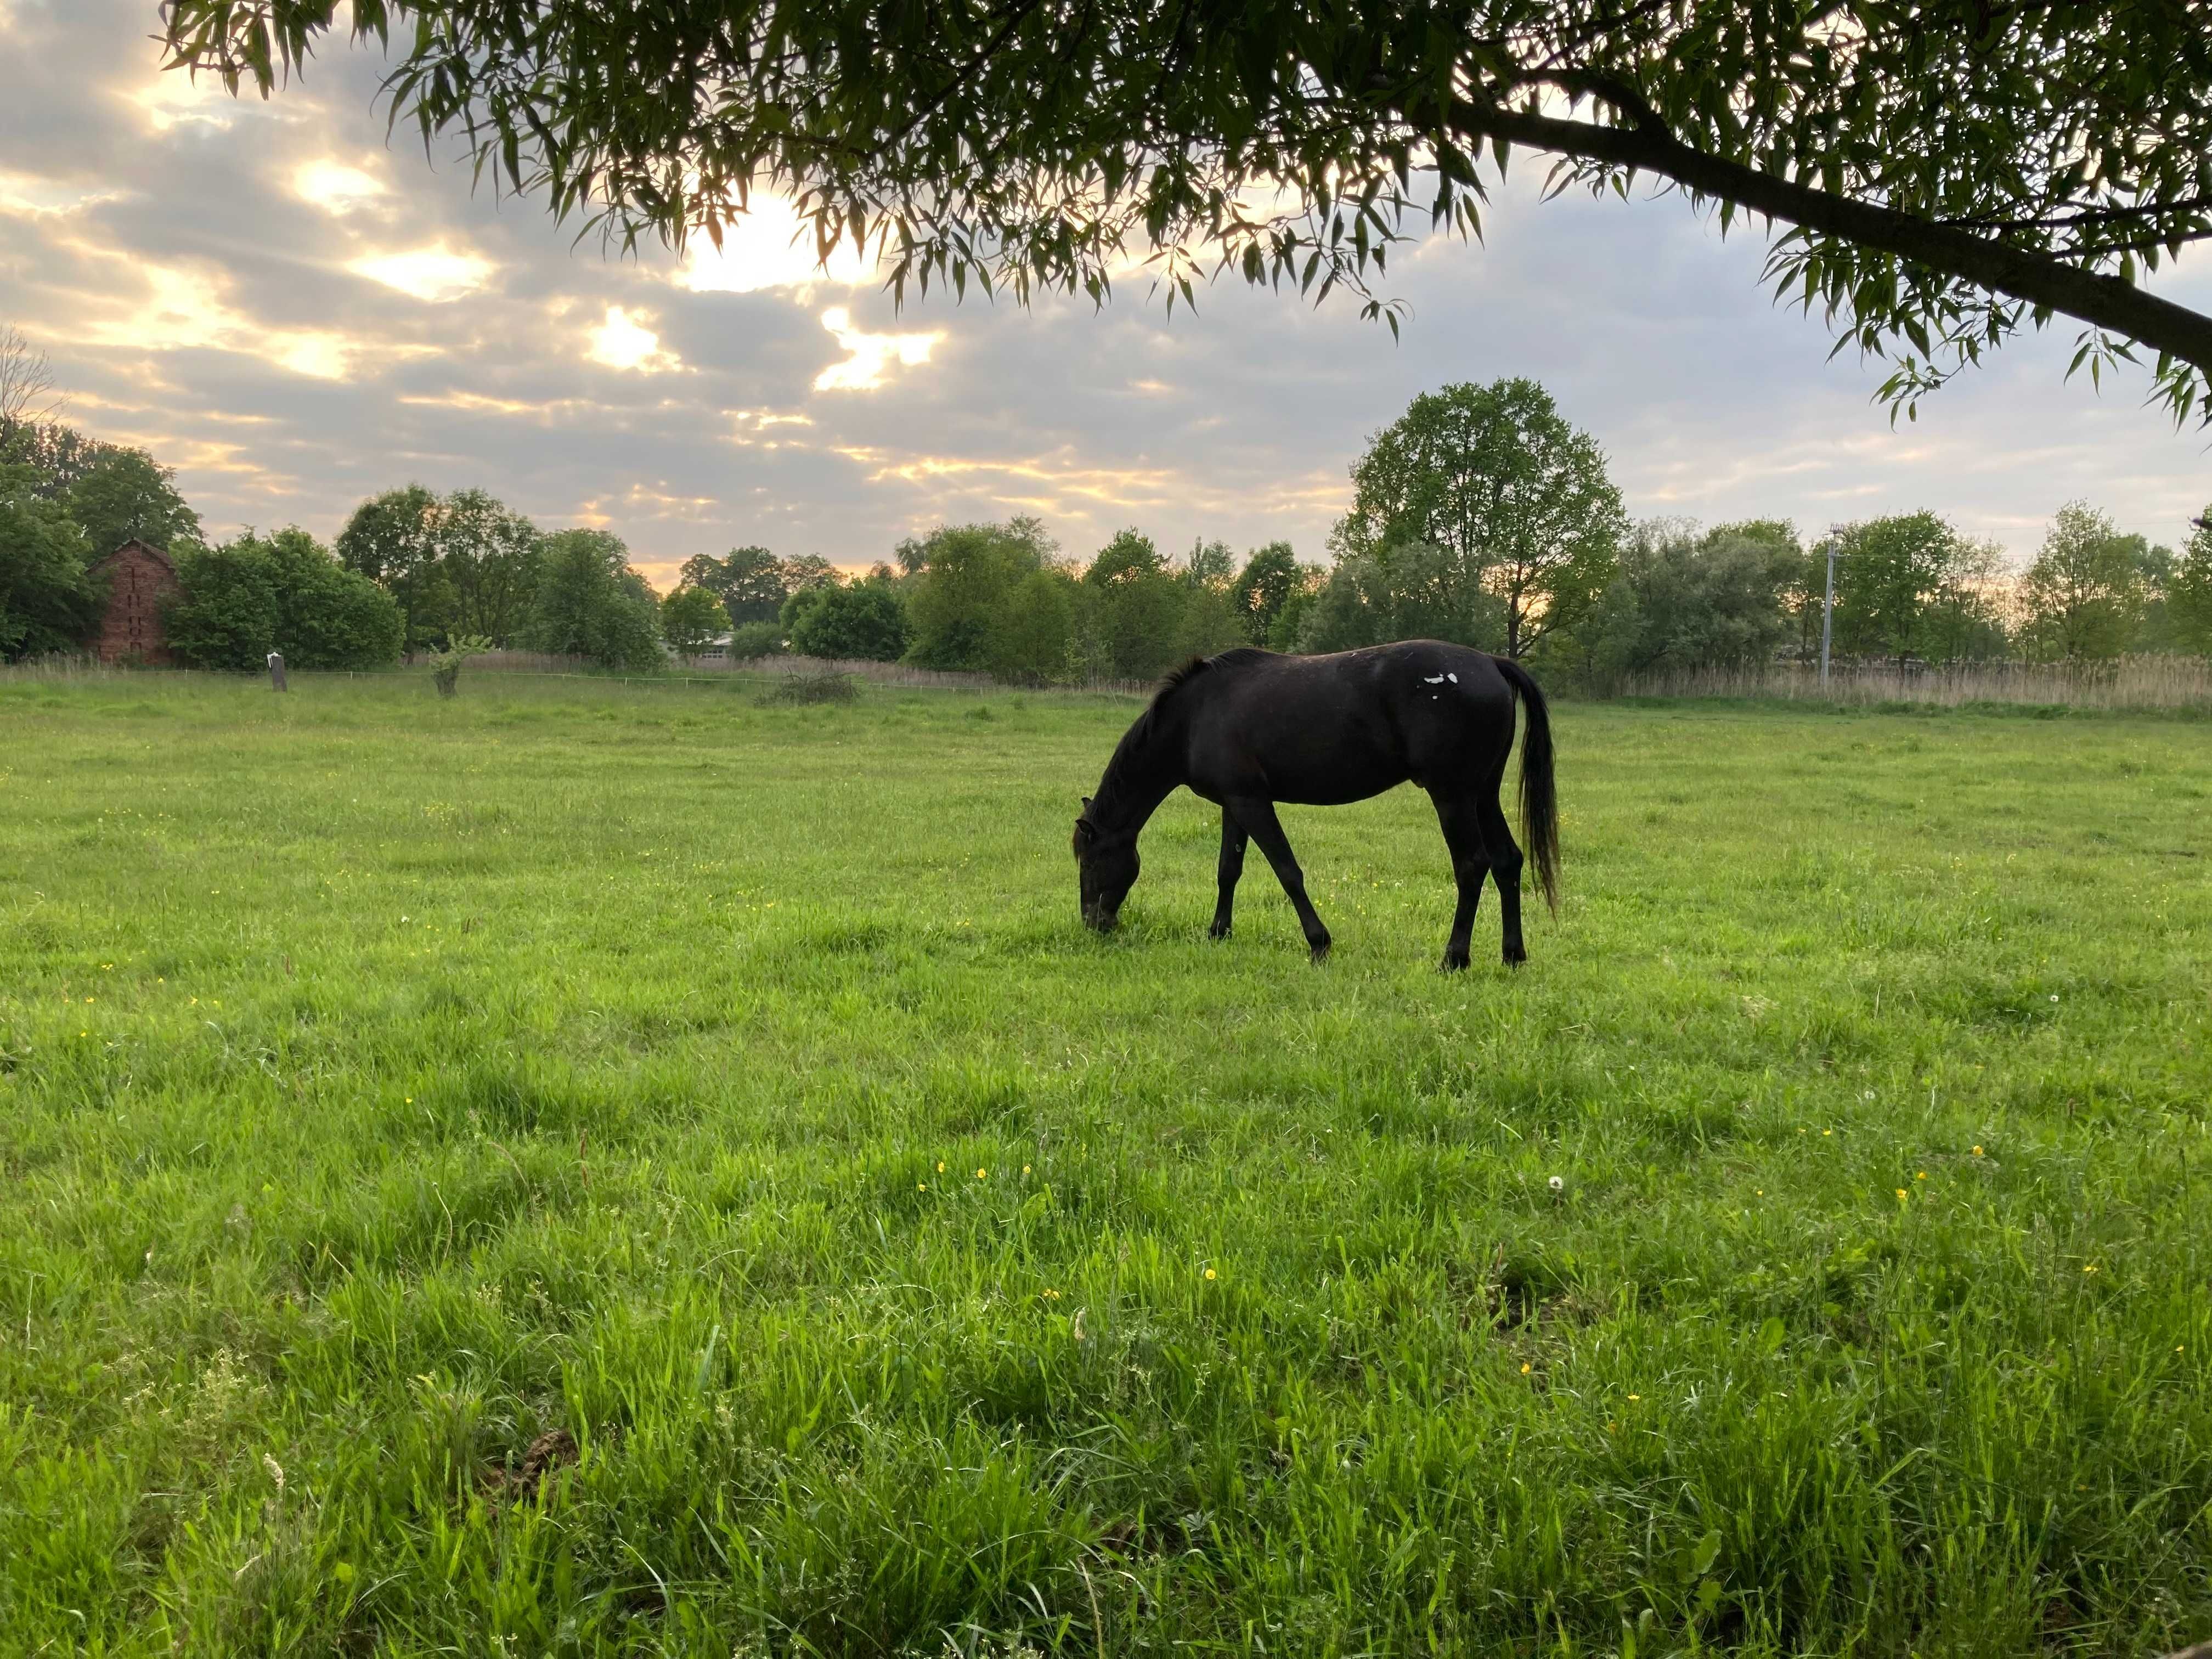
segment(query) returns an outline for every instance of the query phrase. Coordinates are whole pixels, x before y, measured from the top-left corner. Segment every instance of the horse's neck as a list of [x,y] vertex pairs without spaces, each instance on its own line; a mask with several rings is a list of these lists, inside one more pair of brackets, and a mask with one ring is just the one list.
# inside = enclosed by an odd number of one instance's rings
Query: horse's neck
[[1134,836],[1172,791],[1183,781],[1180,763],[1181,744],[1156,725],[1134,743],[1126,741],[1115,755],[1101,781],[1093,811],[1102,830]]

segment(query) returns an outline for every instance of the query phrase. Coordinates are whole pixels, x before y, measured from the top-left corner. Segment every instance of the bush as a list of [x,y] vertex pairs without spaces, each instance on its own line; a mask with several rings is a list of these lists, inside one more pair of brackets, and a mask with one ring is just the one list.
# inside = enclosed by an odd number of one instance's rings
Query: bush
[[82,533],[54,503],[37,496],[33,472],[27,467],[0,467],[0,661],[76,648],[91,631],[97,619],[98,597],[85,569],[89,549]]
[[728,649],[730,659],[734,661],[752,659],[783,654],[786,648],[780,624],[771,622],[756,621],[738,624],[732,631]]
[[802,588],[790,596],[782,608],[782,624],[793,652],[830,659],[894,661],[905,651],[911,633],[902,605],[887,577],[875,576],[848,586],[827,585]]
[[720,598],[704,587],[680,587],[660,602],[660,618],[663,633],[670,647],[686,661],[696,655],[720,635],[728,624],[728,615]]
[[199,667],[234,671],[258,671],[271,651],[283,653],[289,666],[306,670],[368,669],[396,662],[404,635],[404,621],[392,597],[366,578],[343,567],[308,533],[294,526],[264,538],[250,532],[215,549],[184,548],[175,557],[181,592],[170,602],[166,621],[169,643],[182,659]]
[[858,684],[853,676],[838,671],[788,676],[756,700],[763,705],[784,704],[806,705],[854,702],[858,696]]

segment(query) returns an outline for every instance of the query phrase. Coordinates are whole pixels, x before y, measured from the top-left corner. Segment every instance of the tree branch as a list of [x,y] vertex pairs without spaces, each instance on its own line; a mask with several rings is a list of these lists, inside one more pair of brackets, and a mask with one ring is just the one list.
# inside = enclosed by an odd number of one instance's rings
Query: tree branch
[[1606,126],[1455,98],[1445,111],[1446,122],[1463,138],[1499,139],[1523,147],[1654,173],[1705,196],[1816,232],[1832,234],[2119,334],[2212,374],[2212,318],[2147,293],[2118,277],[2082,270],[2056,258],[1772,175],[1691,148],[1671,136],[1644,127]]

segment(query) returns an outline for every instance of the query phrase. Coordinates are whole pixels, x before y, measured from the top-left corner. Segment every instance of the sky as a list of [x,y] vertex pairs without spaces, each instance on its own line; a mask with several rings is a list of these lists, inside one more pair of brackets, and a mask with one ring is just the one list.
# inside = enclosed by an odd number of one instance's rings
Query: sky
[[[736,228],[724,254],[614,256],[526,200],[500,199],[448,151],[386,133],[376,52],[329,41],[302,79],[267,102],[160,70],[156,0],[0,0],[0,60],[12,66],[0,113],[0,315],[48,354],[76,425],[170,464],[212,534],[295,523],[329,538],[362,497],[405,483],[485,489],[544,526],[611,529],[664,587],[684,557],[751,543],[863,567],[929,526],[1033,513],[1079,558],[1132,525],[1174,553],[1203,536],[1243,550],[1282,538],[1319,563],[1363,445],[1419,393],[1451,382],[1531,375],[1601,444],[1634,517],[1790,518],[1802,529],[1923,507],[2027,559],[2062,503],[2085,498],[2130,530],[2171,544],[2212,497],[2212,441],[2145,404],[2146,375],[2067,381],[2072,329],[2021,338],[1897,423],[1870,396],[1886,372],[1760,286],[1765,238],[1741,227],[1726,238],[1677,198],[1539,200],[1541,166],[1521,166],[1487,212],[1482,243],[1432,238],[1396,257],[1382,290],[1408,307],[1401,341],[1340,299],[1321,306],[1224,281],[1171,315],[1138,275],[1101,311],[1082,298],[1018,306],[934,294],[896,308],[872,275],[848,264],[819,271],[775,202]],[[2212,309],[2212,259],[2197,259],[2159,284],[2168,297]]]

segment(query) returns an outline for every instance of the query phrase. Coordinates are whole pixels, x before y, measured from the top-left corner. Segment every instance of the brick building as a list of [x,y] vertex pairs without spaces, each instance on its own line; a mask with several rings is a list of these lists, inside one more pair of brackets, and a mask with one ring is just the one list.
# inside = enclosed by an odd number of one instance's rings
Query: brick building
[[108,594],[100,630],[91,645],[103,662],[131,661],[151,665],[172,665],[175,659],[167,646],[161,604],[179,586],[174,568],[165,553],[134,538],[91,567],[91,574],[106,581]]

